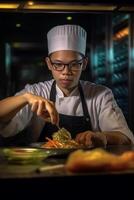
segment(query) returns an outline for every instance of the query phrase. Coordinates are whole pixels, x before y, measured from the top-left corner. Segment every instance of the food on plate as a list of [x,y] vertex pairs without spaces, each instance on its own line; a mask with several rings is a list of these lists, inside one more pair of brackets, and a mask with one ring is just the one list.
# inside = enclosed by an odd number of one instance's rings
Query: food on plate
[[55,140],[62,142],[64,142],[72,139],[71,134],[67,129],[63,128],[62,128],[57,131],[58,132],[53,133],[52,138]]
[[82,146],[73,140],[70,140],[63,142],[64,141],[60,142],[60,141],[48,138],[45,138],[49,141],[41,145],[43,146],[40,147],[49,148],[78,148]]
[[53,133],[52,138],[53,139],[48,138],[47,136],[46,138],[47,142],[41,145],[43,146],[40,147],[47,148],[78,148],[83,146],[81,145],[74,140],[72,138],[70,132],[69,132],[64,128],[62,128],[57,131],[58,132]]
[[69,156],[65,165],[66,169],[71,172],[81,172],[100,171],[116,171],[129,169],[134,168],[134,151],[129,151],[125,152],[120,155],[115,155],[117,154],[110,153],[103,149],[99,148],[97,148],[97,149],[85,151],[83,150],[77,150],[69,155]]

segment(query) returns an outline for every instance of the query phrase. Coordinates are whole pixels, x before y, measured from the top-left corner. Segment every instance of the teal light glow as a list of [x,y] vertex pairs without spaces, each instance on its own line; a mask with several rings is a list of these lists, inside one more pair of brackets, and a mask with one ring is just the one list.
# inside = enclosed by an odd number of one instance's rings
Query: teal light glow
[[7,42],[5,45],[5,62],[6,70],[6,74],[9,75],[10,73],[11,57],[11,48],[9,44]]

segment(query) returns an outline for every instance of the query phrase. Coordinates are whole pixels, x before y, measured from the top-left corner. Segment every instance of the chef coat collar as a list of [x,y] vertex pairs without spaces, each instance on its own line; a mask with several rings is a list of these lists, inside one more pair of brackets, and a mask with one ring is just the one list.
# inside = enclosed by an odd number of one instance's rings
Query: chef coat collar
[[[65,97],[63,92],[62,91],[58,86],[56,83],[56,91],[59,98],[61,98]],[[70,93],[69,97],[74,96],[78,96],[79,92],[78,87],[74,88],[74,90]]]

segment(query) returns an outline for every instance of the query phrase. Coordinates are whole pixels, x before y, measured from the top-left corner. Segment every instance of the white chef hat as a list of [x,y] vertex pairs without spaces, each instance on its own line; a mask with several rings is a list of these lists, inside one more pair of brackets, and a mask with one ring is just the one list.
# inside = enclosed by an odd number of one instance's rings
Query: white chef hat
[[53,28],[47,33],[48,49],[48,54],[50,54],[57,51],[64,50],[72,50],[80,53],[84,55],[85,55],[86,47],[86,42],[87,34],[86,32],[81,26],[77,25],[60,25]]

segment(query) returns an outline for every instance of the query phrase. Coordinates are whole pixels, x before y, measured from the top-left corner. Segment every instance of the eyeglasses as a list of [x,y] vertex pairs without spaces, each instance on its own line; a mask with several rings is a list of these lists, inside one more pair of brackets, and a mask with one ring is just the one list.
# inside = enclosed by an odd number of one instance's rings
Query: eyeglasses
[[65,65],[66,66],[73,71],[78,71],[82,69],[83,61],[84,58],[81,59],[76,61],[73,61],[67,64],[60,62],[52,62],[51,58],[49,56],[50,62],[54,70],[59,71],[63,71],[65,69]]

